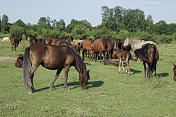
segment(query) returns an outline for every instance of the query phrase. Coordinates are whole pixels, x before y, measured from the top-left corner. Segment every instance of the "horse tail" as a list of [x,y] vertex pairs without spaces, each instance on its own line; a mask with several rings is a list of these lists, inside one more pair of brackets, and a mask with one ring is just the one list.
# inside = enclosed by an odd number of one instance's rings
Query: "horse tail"
[[23,61],[23,80],[25,89],[28,90],[29,88],[29,70],[31,66],[31,62],[29,56],[30,51],[30,47],[26,48],[25,51]]

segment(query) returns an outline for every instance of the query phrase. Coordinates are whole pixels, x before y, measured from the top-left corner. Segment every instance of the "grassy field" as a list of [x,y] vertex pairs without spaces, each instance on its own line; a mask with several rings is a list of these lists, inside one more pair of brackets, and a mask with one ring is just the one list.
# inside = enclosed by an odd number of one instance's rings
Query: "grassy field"
[[[16,60],[10,60],[0,61],[0,117],[62,117],[60,116],[67,117],[81,117],[88,116],[92,117],[96,116],[101,117],[126,117],[160,117],[165,116],[169,117],[176,116],[176,82],[172,80],[173,74],[172,67],[173,69],[173,63],[176,63],[176,44],[166,44],[162,45],[157,45],[160,53],[160,59],[157,66],[157,76],[160,78],[154,78],[154,77],[147,81],[144,80],[144,74],[142,62],[130,62],[131,67],[131,71],[136,73],[130,76],[125,74],[118,74],[118,68],[114,66],[109,66],[93,62],[87,59],[85,61],[88,69],[90,69],[90,74],[91,78],[89,82],[89,89],[85,90],[82,90],[79,85],[78,78],[78,74],[74,68],[71,68],[69,75],[69,85],[70,91],[64,89],[63,82],[63,70],[59,78],[56,82],[57,86],[55,90],[48,90],[49,85],[52,81],[56,71],[52,71],[39,67],[35,73],[34,85],[37,90],[38,91],[32,94],[28,94],[24,89],[22,81],[22,69],[15,68],[14,64]],[[24,48],[28,45],[24,40],[17,49],[17,52],[10,51],[10,44],[0,42],[0,56],[4,56],[17,57],[18,54],[24,51]]]

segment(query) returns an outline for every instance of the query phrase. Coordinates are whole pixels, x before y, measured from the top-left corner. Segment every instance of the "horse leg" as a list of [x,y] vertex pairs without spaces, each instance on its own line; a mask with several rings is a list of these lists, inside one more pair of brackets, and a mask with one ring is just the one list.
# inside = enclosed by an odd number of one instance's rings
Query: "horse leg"
[[60,73],[62,70],[63,69],[58,69],[54,78],[53,82],[51,84],[49,89],[52,90],[54,88],[54,84],[57,79],[58,78]]
[[85,50],[84,48],[82,52],[83,59],[84,61]]
[[70,67],[70,65],[65,65],[64,69],[65,71],[64,80],[65,78],[64,87],[67,88],[68,87],[67,82],[69,69]]
[[143,60],[144,72],[144,78],[146,81],[146,64]]
[[122,61],[120,56],[119,59],[119,74],[121,70],[121,67]]
[[30,70],[29,71],[28,76],[30,81],[27,81],[31,84],[28,84],[30,88],[29,90],[31,91],[28,93],[31,93],[35,91],[35,89],[33,83],[34,72],[35,72],[39,65],[35,65],[37,66],[32,66]]

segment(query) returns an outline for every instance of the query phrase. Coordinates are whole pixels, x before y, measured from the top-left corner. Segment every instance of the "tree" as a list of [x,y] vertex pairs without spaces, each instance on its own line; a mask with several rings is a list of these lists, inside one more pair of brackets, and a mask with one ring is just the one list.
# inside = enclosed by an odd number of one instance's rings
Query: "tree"
[[20,37],[21,38],[24,33],[24,28],[21,27],[16,25],[12,25],[10,29],[10,35],[14,37]]
[[7,15],[3,15],[1,23],[1,32],[3,33],[8,32],[9,27],[8,22],[8,16]]
[[153,28],[153,32],[157,33],[155,34],[161,34],[159,35],[166,34],[167,33],[167,29],[168,25],[167,24],[164,20],[160,20],[159,22],[154,25],[153,26],[152,30]]
[[60,19],[59,22],[56,22],[56,29],[61,30],[59,31],[63,31],[65,28],[65,23],[63,19]]
[[148,15],[146,19],[146,31],[150,33],[152,33],[153,21],[152,16],[150,15]]

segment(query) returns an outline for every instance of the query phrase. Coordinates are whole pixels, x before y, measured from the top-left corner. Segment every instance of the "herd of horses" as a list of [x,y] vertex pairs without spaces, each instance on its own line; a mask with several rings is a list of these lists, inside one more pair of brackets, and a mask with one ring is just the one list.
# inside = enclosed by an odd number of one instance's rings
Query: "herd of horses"
[[[25,49],[24,55],[20,54],[17,59],[15,65],[16,67],[23,68],[23,75],[24,85],[26,89],[30,92],[34,92],[35,90],[33,82],[34,73],[40,65],[50,70],[57,70],[56,74],[53,81],[50,86],[50,90],[54,88],[54,84],[59,75],[63,68],[65,72],[64,79],[64,86],[67,87],[67,83],[69,68],[73,65],[79,74],[79,79],[80,85],[82,89],[86,89],[88,84],[88,80],[90,79],[89,70],[88,71],[84,62],[85,56],[86,56],[95,61],[95,62],[99,61],[100,62],[108,60],[112,63],[117,63],[119,68],[119,74],[123,68],[123,73],[130,74],[130,69],[129,64],[132,57],[130,50],[134,50],[134,54],[139,60],[143,61],[144,71],[144,78],[149,79],[154,72],[155,77],[156,75],[157,62],[159,59],[159,52],[156,44],[152,41],[147,41],[139,40],[131,38],[114,40],[112,39],[105,39],[101,38],[94,40],[84,39],[86,40],[77,40],[72,43],[69,38],[49,39],[41,39],[31,38],[29,40],[30,46]],[[176,64],[175,67],[175,73],[174,78],[176,81]],[[117,58],[119,62],[113,60]],[[82,56],[81,58],[80,52],[82,52]]]

